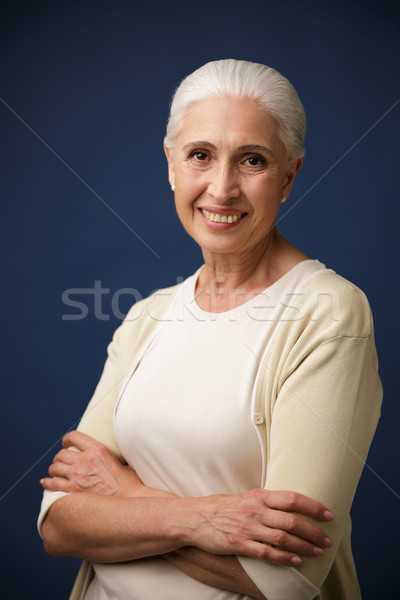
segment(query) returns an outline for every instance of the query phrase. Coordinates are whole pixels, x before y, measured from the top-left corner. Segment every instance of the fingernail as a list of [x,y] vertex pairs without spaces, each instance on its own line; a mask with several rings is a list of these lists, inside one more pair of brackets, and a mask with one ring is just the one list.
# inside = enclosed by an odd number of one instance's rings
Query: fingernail
[[291,562],[295,565],[300,565],[302,562],[301,558],[297,556],[291,558]]
[[324,546],[328,548],[329,548],[333,545],[332,541],[329,537],[325,537],[323,541]]
[[334,520],[334,516],[332,512],[328,510],[327,510],[325,511],[324,512],[324,516],[325,520],[329,521]]
[[314,556],[318,556],[317,557],[322,555],[323,553],[323,549],[319,547],[315,547],[314,546],[313,551]]

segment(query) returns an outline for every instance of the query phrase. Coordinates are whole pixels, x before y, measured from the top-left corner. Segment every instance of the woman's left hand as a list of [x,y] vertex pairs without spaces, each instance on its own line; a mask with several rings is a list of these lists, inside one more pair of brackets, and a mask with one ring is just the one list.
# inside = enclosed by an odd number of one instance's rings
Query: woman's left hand
[[39,481],[43,487],[50,491],[60,491],[70,493],[80,492],[129,497],[143,494],[145,487],[135,472],[130,466],[122,464],[117,455],[102,444],[87,435],[77,431],[71,431],[64,436],[62,441],[63,447],[55,456],[48,470],[50,476]]

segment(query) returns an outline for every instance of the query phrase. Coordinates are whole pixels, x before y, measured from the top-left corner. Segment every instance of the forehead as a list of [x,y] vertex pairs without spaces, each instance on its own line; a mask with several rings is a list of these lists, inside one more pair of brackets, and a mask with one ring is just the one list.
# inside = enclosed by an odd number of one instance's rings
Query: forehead
[[194,103],[185,113],[182,121],[182,125],[177,141],[184,144],[194,140],[208,140],[214,143],[220,141],[230,141],[240,143],[262,144],[266,142],[270,144],[279,145],[280,141],[277,134],[277,127],[274,118],[263,109],[255,99],[246,97],[240,98],[229,96],[215,96]]

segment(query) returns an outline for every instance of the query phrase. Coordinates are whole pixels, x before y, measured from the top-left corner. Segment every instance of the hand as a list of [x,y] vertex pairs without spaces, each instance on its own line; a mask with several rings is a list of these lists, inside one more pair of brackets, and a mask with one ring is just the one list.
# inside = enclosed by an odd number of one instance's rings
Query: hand
[[[295,492],[254,489],[242,494],[210,496],[204,498],[188,499],[189,516],[184,515],[190,526],[186,543],[216,554],[239,554],[250,555],[276,564],[296,566],[302,562],[298,554],[311,557],[321,556],[324,548],[329,548],[332,544],[331,540],[320,528],[301,517],[298,513],[320,521],[333,521],[333,515],[327,508],[317,501]],[[191,507],[190,499],[195,503]]]
[[56,454],[48,471],[51,477],[42,479],[40,482],[45,489],[52,491],[60,491],[74,493],[80,492],[129,497],[136,495],[139,491],[143,492],[144,486],[134,470],[127,465],[123,465],[115,453],[99,442],[83,433],[76,431],[71,431],[64,436],[62,442],[64,448]]

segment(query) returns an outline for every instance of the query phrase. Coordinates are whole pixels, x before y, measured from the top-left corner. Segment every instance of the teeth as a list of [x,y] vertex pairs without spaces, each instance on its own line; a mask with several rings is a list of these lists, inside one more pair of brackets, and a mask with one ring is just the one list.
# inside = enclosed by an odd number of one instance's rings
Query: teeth
[[237,215],[239,214],[231,215],[220,215],[219,213],[215,213],[202,209],[201,209],[203,214],[204,214],[207,219],[213,222],[232,223],[236,223],[243,215],[244,213]]

